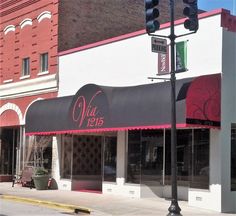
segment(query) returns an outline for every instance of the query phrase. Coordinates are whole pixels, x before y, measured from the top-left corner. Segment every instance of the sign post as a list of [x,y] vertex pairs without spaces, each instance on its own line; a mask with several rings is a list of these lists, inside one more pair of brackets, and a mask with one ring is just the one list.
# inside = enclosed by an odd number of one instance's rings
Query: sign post
[[165,39],[154,37],[151,38],[152,52],[159,53],[161,53],[166,54],[167,52],[167,40]]

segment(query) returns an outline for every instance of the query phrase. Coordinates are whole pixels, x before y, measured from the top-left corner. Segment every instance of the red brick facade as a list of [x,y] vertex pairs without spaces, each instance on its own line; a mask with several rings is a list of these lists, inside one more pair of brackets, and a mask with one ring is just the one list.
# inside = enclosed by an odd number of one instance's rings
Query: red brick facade
[[[0,46],[1,50],[0,55],[0,92],[1,90],[0,97],[0,126],[20,125],[14,113],[13,115],[11,110],[5,110],[1,109],[6,103],[13,104],[19,107],[24,117],[26,107],[38,98],[42,98],[55,97],[57,92],[55,89],[48,91],[42,87],[32,90],[32,92],[28,92],[24,89],[17,92],[11,93],[10,92],[19,85],[28,85],[33,80],[39,80],[38,83],[42,82],[40,79],[44,80],[44,76],[49,76],[57,73],[58,71],[57,53],[58,35],[58,0],[49,0],[45,1],[39,0],[1,0],[0,5]],[[40,74],[40,54],[48,52],[48,72],[45,74]],[[22,58],[30,58],[30,75],[27,77],[22,77]],[[6,94],[2,93],[4,89]],[[30,85],[34,85],[33,81]],[[6,90],[9,89],[9,95],[7,90]]]

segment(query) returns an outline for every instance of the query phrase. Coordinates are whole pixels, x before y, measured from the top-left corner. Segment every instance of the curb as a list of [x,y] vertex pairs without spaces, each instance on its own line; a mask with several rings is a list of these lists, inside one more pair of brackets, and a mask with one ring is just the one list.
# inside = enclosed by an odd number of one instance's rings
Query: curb
[[30,204],[35,204],[43,206],[45,206],[53,208],[57,208],[64,209],[69,211],[73,211],[75,213],[85,213],[90,214],[91,212],[91,210],[87,208],[77,206],[68,204],[59,203],[50,201],[40,200],[28,198],[16,196],[8,195],[1,195],[0,197],[1,199],[10,200],[21,202],[29,203]]

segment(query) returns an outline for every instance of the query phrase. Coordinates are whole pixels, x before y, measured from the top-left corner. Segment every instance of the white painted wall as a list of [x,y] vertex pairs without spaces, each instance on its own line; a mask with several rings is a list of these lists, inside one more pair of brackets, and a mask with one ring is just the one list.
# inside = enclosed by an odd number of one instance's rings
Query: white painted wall
[[222,171],[221,169],[222,175],[222,211],[227,212],[234,210],[236,213],[236,192],[231,192],[231,181],[230,177],[231,172],[230,167],[231,169],[231,123],[236,123],[236,33],[230,32],[225,29],[223,32],[223,40],[222,63],[223,61],[222,68],[222,94],[221,117],[222,115],[221,124],[222,124],[220,136],[221,145]]
[[[60,72],[59,83],[59,96],[72,95],[76,93],[84,84],[93,83],[100,85],[115,86],[126,86],[143,84],[152,82],[146,77],[155,76],[157,72],[157,54],[152,52],[151,51],[151,37],[145,34],[105,45],[62,56],[59,57],[59,68]],[[216,15],[208,18],[202,19],[199,22],[200,27],[197,33],[177,39],[176,42],[180,40],[188,40],[188,60],[189,70],[188,72],[177,75],[177,78],[196,76],[204,74],[215,73],[221,72],[222,30],[220,27],[220,15]],[[176,34],[187,33],[187,29],[184,29],[183,25],[176,26]],[[162,34],[169,35],[169,29],[164,29],[157,32],[157,34]],[[208,30],[210,26],[211,31]]]
[[221,130],[211,130],[210,145],[210,190],[208,191],[189,189],[189,203],[190,205],[223,212],[236,212],[236,192],[231,192],[231,179],[230,181],[231,173],[231,123],[236,123],[236,34],[223,29],[222,34],[222,69],[221,114]]

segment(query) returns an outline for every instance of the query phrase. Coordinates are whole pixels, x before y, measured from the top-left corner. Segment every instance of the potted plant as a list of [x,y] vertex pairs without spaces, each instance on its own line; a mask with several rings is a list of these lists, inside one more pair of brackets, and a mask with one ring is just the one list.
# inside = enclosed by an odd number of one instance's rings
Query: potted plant
[[38,190],[44,190],[48,189],[48,185],[49,175],[47,170],[42,167],[37,167],[39,168],[36,168],[34,173],[32,177],[34,182],[35,188]]

